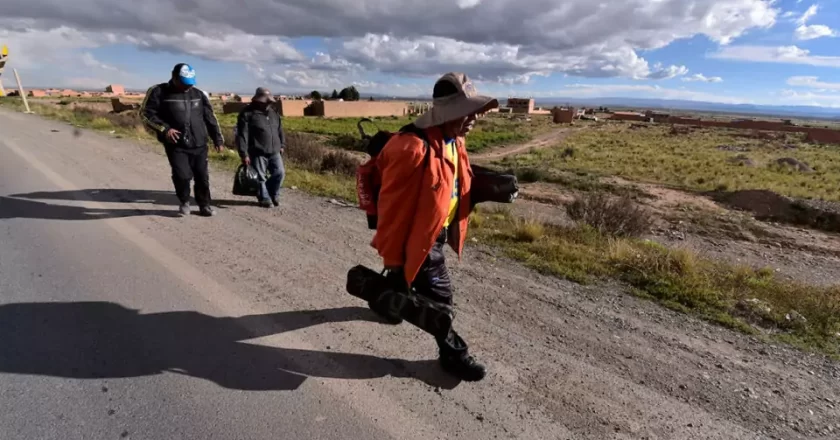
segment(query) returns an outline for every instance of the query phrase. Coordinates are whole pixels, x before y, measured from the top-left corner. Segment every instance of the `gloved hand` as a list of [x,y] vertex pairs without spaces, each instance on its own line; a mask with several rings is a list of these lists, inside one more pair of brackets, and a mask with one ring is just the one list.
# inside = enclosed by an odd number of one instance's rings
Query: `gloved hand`
[[389,286],[395,290],[401,292],[408,292],[409,288],[408,284],[405,279],[404,269],[401,265],[400,267],[385,267],[385,274],[386,280]]

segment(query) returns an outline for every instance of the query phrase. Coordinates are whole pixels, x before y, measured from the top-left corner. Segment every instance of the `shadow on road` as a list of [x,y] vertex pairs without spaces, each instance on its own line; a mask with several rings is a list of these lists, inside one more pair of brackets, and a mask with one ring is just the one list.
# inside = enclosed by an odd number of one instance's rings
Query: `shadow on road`
[[0,196],[0,219],[26,218],[52,220],[96,220],[137,216],[156,216],[173,217],[178,213],[172,209],[166,210],[128,209],[102,209],[79,206],[59,205],[29,200]]
[[[144,190],[140,189],[84,189],[71,191],[45,191],[11,195],[10,197],[39,200],[88,200],[107,203],[143,203],[155,205],[161,205],[174,207],[178,205],[178,201],[173,191]],[[256,205],[256,200],[218,200],[214,199],[212,204],[219,207]]]
[[344,379],[371,379],[386,376],[415,378],[433,386],[453,389],[459,382],[440,369],[436,360],[414,361],[381,358],[367,355],[273,347],[242,341],[331,322],[364,321],[378,322],[376,315],[365,308],[344,308],[304,311],[294,311],[236,317],[215,317],[192,311],[141,314],[135,310],[111,302],[71,302],[67,303],[15,303],[0,306],[0,372],[84,379],[141,377],[169,372],[210,380],[225,388],[244,390],[295,390],[306,380],[307,376]]
[[[176,217],[178,201],[174,192],[149,190],[113,189],[84,189],[86,190],[38,192],[0,196],[0,219],[23,218],[54,220],[90,220],[139,216],[151,216]],[[129,203],[167,206],[167,209],[120,208],[110,209],[89,208],[80,206],[50,204],[37,200],[90,201],[108,203]],[[255,205],[255,201],[229,200],[214,200],[212,205],[220,207]]]

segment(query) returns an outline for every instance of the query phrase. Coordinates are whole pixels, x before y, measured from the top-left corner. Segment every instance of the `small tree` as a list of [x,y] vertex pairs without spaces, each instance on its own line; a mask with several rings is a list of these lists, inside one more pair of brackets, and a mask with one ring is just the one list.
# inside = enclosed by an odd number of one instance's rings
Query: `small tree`
[[317,91],[312,91],[309,96],[310,96],[311,99],[316,100],[321,100],[322,98],[322,97],[321,93],[316,90]]
[[356,101],[360,100],[360,94],[354,85],[349,87],[344,87],[339,94],[339,97],[345,101]]
[[330,99],[335,100],[339,99],[339,93],[334,89],[333,91]]
[[350,88],[344,87],[339,93],[339,98],[345,101],[351,101],[352,99],[352,95],[349,89]]

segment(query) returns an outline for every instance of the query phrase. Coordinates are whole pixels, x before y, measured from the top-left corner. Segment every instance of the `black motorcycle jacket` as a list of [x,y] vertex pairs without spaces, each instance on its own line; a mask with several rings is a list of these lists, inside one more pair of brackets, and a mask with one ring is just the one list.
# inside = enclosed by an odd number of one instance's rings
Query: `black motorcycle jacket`
[[[171,82],[158,84],[149,88],[140,109],[140,116],[145,126],[156,134],[159,141],[165,145],[188,149],[202,147],[208,145],[208,136],[215,145],[223,145],[224,141],[221,130],[208,97],[200,89],[193,87],[183,92],[176,89]],[[181,133],[179,141],[174,145],[167,139],[166,134],[169,129],[175,129]]]

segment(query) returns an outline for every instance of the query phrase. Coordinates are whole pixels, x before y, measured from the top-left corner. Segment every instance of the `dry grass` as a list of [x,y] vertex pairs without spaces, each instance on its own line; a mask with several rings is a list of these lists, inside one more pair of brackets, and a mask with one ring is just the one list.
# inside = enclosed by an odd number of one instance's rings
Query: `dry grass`
[[732,265],[705,259],[688,250],[667,248],[652,242],[603,234],[588,225],[566,228],[550,225],[534,226],[503,211],[490,211],[477,214],[481,219],[473,222],[473,234],[482,242],[500,247],[510,256],[541,272],[583,283],[590,283],[608,276],[627,283],[635,293],[674,309],[697,315],[717,323],[749,333],[764,334],[802,346],[816,349],[835,356],[840,354],[840,287],[817,287],[779,279],[772,270]]
[[[804,142],[804,135],[797,133],[778,133],[770,137],[748,131],[719,128],[701,128],[671,134],[671,127],[667,125],[652,125],[632,130],[624,123],[607,124],[576,132],[557,148],[534,151],[501,161],[498,165],[518,169],[526,169],[540,181],[550,181],[548,177],[565,171],[596,176],[618,176],[630,180],[656,183],[699,191],[722,190],[766,189],[788,196],[840,201],[840,151],[834,146],[811,145]],[[801,172],[792,167],[780,167],[776,161],[784,158],[792,158],[810,165],[814,172]],[[538,175],[532,169],[540,170]]]
[[330,149],[317,142],[313,136],[300,133],[289,133],[287,136],[286,157],[301,168],[310,171],[324,173],[332,173],[350,176],[354,176],[357,168],[361,161],[355,156],[345,151]]
[[[489,115],[479,120],[467,143],[467,149],[474,153],[491,147],[521,143],[531,139],[534,135],[551,128],[552,124],[548,116],[533,116],[530,121],[523,121],[504,115]],[[360,118],[285,117],[282,123],[287,133],[305,133],[325,136],[327,144],[354,151],[360,151],[362,147],[357,125]],[[414,117],[384,117],[380,118],[371,118],[380,130],[396,131],[403,126],[414,121]],[[236,114],[218,115],[221,123],[228,126],[235,125]],[[375,130],[370,124],[365,124],[366,131]]]
[[604,192],[594,192],[578,195],[566,208],[568,214],[573,220],[587,224],[603,234],[618,236],[637,237],[649,232],[654,222],[651,214],[643,207],[635,202],[628,196],[614,197]]

